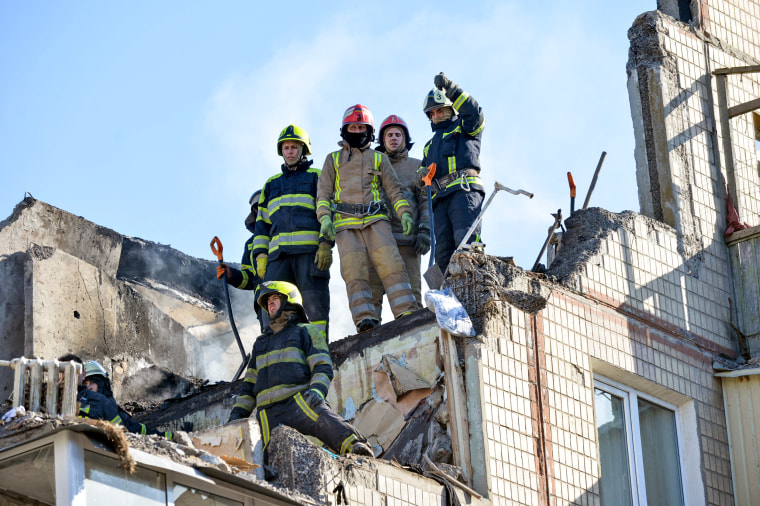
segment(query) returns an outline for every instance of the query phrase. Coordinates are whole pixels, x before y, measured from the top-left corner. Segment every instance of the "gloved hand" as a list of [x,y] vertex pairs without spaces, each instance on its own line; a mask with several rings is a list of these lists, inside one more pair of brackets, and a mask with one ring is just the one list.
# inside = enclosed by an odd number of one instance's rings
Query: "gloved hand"
[[268,260],[267,255],[262,253],[257,256],[256,261],[256,271],[258,276],[263,280],[266,272]]
[[407,212],[402,215],[401,220],[402,227],[404,236],[410,235],[414,232],[415,226],[411,213]]
[[320,220],[321,225],[320,232],[320,236],[324,237],[332,241],[335,239],[336,233],[335,227],[331,218],[330,215],[324,215]]
[[428,229],[420,228],[418,231],[415,243],[414,245],[415,251],[418,255],[422,255],[426,254],[430,250],[431,240],[430,232]]
[[310,390],[303,392],[302,396],[309,406],[314,406],[324,401],[324,398],[321,392],[315,389],[310,389]]
[[320,242],[318,249],[316,253],[314,263],[317,263],[317,268],[321,271],[325,271],[329,269],[332,264],[333,259],[332,256],[332,250],[329,243],[325,242]]
[[448,92],[451,87],[454,86],[453,82],[448,78],[447,78],[443,72],[442,72],[434,77],[434,83],[435,87],[444,91]]
[[217,278],[222,280],[222,276],[229,280],[231,274],[228,266],[224,263],[220,263],[217,267]]

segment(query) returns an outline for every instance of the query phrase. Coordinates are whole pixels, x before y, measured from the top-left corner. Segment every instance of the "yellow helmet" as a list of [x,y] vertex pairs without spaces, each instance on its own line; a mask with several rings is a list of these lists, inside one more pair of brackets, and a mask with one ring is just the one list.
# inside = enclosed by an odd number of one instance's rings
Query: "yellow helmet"
[[277,293],[285,297],[285,302],[282,306],[287,309],[286,305],[292,305],[297,312],[301,315],[305,322],[309,321],[304,308],[301,294],[296,285],[285,281],[267,281],[260,284],[256,298],[258,305],[267,311],[267,297],[273,293]]
[[311,154],[310,147],[310,141],[308,133],[303,129],[293,124],[290,124],[282,130],[278,138],[277,147],[278,155],[282,157],[282,150],[281,146],[284,141],[298,141],[304,145],[304,151],[301,155],[305,156]]

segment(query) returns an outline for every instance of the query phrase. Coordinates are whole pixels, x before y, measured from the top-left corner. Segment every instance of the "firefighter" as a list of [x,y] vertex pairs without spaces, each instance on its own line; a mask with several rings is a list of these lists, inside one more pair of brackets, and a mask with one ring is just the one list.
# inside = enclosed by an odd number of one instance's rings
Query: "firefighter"
[[287,425],[306,435],[314,436],[328,445],[335,453],[344,454],[349,452],[369,456],[373,454],[365,439],[349,424],[333,411],[324,400],[333,376],[332,364],[324,332],[317,326],[309,324],[298,288],[291,283],[282,281],[264,281],[258,293],[258,304],[269,314],[270,326],[255,341],[241,391],[237,398],[227,422],[248,417],[256,407],[263,442],[265,451],[270,440],[271,432],[276,426]]
[[[403,234],[402,224],[396,215],[391,214],[391,228],[407,273],[417,303],[422,305],[421,290],[421,275],[420,271],[421,257],[430,250],[430,231],[429,212],[425,193],[416,183],[416,171],[420,166],[421,160],[409,156],[409,151],[413,145],[407,125],[403,119],[396,115],[390,115],[381,123],[377,150],[387,155],[399,179],[404,197],[410,207],[415,225],[415,232],[407,236]],[[375,270],[370,266],[370,283],[378,318],[380,319],[384,292],[382,284]]]
[[317,185],[320,173],[319,169],[311,168],[313,161],[306,158],[311,153],[309,135],[301,128],[292,124],[282,129],[277,142],[277,152],[284,160],[279,173],[268,179],[263,188],[259,203],[259,214],[256,221],[252,253],[256,261],[256,272],[265,281],[279,280],[293,282],[303,294],[305,310],[312,322],[328,335],[328,321],[330,305],[329,281],[334,241],[320,233],[320,224],[315,213],[316,207]]
[[[427,167],[432,163],[436,163],[436,173],[432,184],[436,250],[435,261],[445,274],[451,256],[480,212],[484,196],[484,187],[479,175],[481,170],[479,157],[482,133],[485,123],[483,113],[477,101],[441,73],[434,77],[435,88],[426,95],[423,109],[431,122],[433,137],[423,148],[423,159],[418,172],[418,185],[422,185],[421,179],[427,172]],[[480,242],[480,224],[469,238],[468,243]]]
[[162,432],[132,420],[131,416],[120,408],[113,397],[110,380],[107,372],[97,361],[91,360],[84,364],[84,376],[83,387],[78,394],[77,400],[80,407],[79,416],[88,418],[105,420],[114,424],[123,425],[128,431],[139,434],[159,435],[172,440],[173,432]]
[[[394,213],[399,217],[404,235],[409,236],[414,232],[414,222],[409,205],[404,198],[398,178],[387,156],[369,147],[373,139],[374,124],[371,112],[365,106],[358,104],[348,108],[344,114],[341,130],[341,149],[326,156],[319,182],[317,208],[322,234],[336,240],[340,256],[340,270],[346,285],[352,317],[358,332],[367,331],[379,325],[369,282],[369,265],[373,265],[381,280],[395,318],[399,318],[419,308],[414,296],[391,230],[389,214]],[[392,210],[382,201],[382,190],[390,201]]]
[[[252,253],[254,238],[255,223],[257,218],[258,213],[259,199],[261,194],[261,190],[257,190],[248,201],[251,208],[249,215],[245,218],[245,227],[252,234],[245,244],[241,262],[241,270],[229,267],[226,263],[220,263],[217,267],[217,277],[220,279],[225,276],[229,285],[242,290],[256,290],[262,280],[258,275],[254,266],[255,262]],[[264,313],[254,300],[254,309],[257,315],[262,331],[264,330]]]

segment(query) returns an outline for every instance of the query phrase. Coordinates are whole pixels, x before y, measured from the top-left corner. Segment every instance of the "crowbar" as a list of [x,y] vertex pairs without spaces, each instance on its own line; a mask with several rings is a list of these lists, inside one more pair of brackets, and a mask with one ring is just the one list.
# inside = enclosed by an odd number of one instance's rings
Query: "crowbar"
[[436,163],[434,162],[428,166],[428,172],[422,179],[425,185],[427,197],[430,223],[431,237],[431,246],[429,260],[429,267],[432,267],[435,260],[435,234],[434,217],[432,199],[432,189],[431,191],[432,180],[435,175],[436,169]]
[[[225,274],[222,278],[225,296],[226,304],[232,329],[239,349],[243,358],[243,362],[241,365],[232,381],[236,381],[246,366],[249,360],[249,356],[247,355],[235,324],[232,311],[227,279]],[[213,254],[217,257],[220,264],[223,264],[223,245],[217,236],[214,236],[210,244]]]
[[598,164],[596,168],[589,188],[587,193],[583,207],[583,210],[586,210],[589,204],[590,198],[593,191],[597,182],[598,177],[603,163],[607,153],[603,151],[600,157]]
[[[495,182],[494,190],[476,218],[457,247],[455,251],[463,248],[469,239],[471,235],[482,219],[486,210],[490,205],[497,192],[501,190],[517,195],[523,194],[532,199],[534,194],[521,189],[519,190],[514,190],[507,187],[498,182]],[[443,274],[437,264],[432,266],[424,273],[424,277],[430,288],[439,290],[443,282]]]

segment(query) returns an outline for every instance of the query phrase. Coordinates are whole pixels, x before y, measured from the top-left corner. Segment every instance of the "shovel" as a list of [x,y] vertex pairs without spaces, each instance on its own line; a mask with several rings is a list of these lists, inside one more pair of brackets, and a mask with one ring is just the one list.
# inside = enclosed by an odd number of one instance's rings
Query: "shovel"
[[[226,303],[231,326],[243,359],[243,361],[232,381],[236,381],[248,363],[249,357],[245,352],[245,350],[234,321],[226,276],[222,276]],[[210,244],[213,254],[217,257],[220,264],[223,263],[223,245],[216,235],[212,240]]]
[[[473,223],[464,236],[457,248],[457,250],[461,249],[466,244],[474,230],[481,221],[485,212],[490,205],[497,192],[500,190],[506,191],[515,195],[523,194],[532,199],[534,194],[523,190],[513,190],[495,181],[494,190]],[[443,274],[437,264],[432,266],[424,273],[424,277],[430,288],[439,290],[443,282]]]

